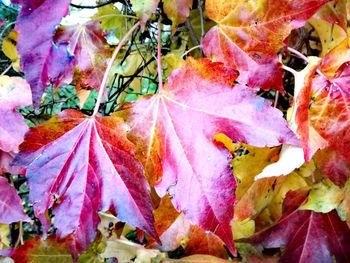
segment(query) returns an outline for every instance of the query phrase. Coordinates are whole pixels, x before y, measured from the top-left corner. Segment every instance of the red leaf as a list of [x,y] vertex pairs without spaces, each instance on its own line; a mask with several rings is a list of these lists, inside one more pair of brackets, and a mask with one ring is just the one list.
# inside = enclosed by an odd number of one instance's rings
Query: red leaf
[[66,77],[66,72],[72,71],[71,62],[71,57],[65,46],[59,46],[53,45],[52,39],[54,35],[56,26],[68,12],[69,8],[70,0],[53,1],[49,0],[16,0],[12,2],[21,4],[22,8],[16,23],[16,29],[19,34],[17,48],[21,58],[21,67],[25,74],[26,78],[30,85],[33,93],[33,101],[35,106],[39,105],[41,97],[47,85],[51,82],[57,85]]
[[301,135],[303,144],[307,145],[312,138],[309,132],[312,128],[327,141],[330,146],[334,148],[348,160],[350,160],[350,135],[349,124],[350,116],[349,112],[350,108],[350,65],[344,64],[333,77],[327,77],[318,75],[310,77],[311,83],[304,86],[299,95],[299,98],[304,106],[299,109],[296,114],[296,119],[298,126],[298,131]]
[[343,157],[343,156],[338,154],[333,148],[328,148],[318,152],[314,157],[315,163],[316,161],[317,166],[324,174],[326,176],[333,182],[338,186],[343,187],[347,180],[350,176],[350,162]]
[[0,176],[0,223],[5,224],[9,224],[18,221],[29,221],[28,216],[23,212],[22,201],[18,195],[15,188],[9,184],[6,178]]
[[96,228],[99,221],[97,211],[110,209],[117,212],[119,219],[135,227],[139,227],[156,237],[153,225],[152,207],[146,180],[145,180],[142,167],[133,155],[134,145],[126,139],[127,128],[118,117],[88,117],[74,110],[66,110],[45,123],[32,129],[27,136],[20,148],[21,152],[16,158],[16,162],[27,166],[26,174],[30,191],[30,200],[34,205],[35,214],[41,220],[46,230],[50,224],[46,216],[49,208],[53,207],[58,238],[62,238],[72,233],[77,243],[78,251],[84,250],[95,237]]
[[228,37],[220,27],[214,27],[208,32],[203,40],[203,50],[206,55],[217,61],[223,62],[226,65],[235,69],[239,70],[239,76],[237,80],[240,84],[245,84],[251,87],[257,87],[266,90],[273,88],[283,93],[285,92],[282,85],[282,70],[281,65],[278,61],[277,56],[270,56],[266,54],[256,53],[251,56],[247,52],[243,50]]
[[35,263],[56,262],[69,263],[74,261],[68,249],[68,244],[66,240],[59,241],[54,237],[50,237],[46,240],[42,240],[39,236],[34,238],[26,241],[23,245],[18,248],[14,249],[14,250],[11,256],[13,260],[17,263]]
[[256,244],[260,244],[268,248],[285,247],[284,252],[280,260],[282,262],[308,262],[312,263],[325,262],[333,262],[333,255],[338,262],[350,262],[350,257],[348,252],[350,248],[350,230],[345,222],[341,221],[335,211],[326,214],[303,210],[298,210],[298,207],[307,199],[307,191],[300,190],[293,192],[289,192],[284,201],[283,214],[279,221],[269,228],[260,232],[249,238],[240,240],[241,241]]
[[80,85],[84,87],[98,88],[101,83],[107,64],[106,62],[111,55],[109,50],[106,46],[106,40],[98,22],[96,21],[92,21],[83,25],[78,24],[73,26],[59,28],[56,33],[54,40],[58,46],[66,45],[70,53],[75,55],[74,56],[73,64],[79,71],[80,78],[79,79]]
[[122,115],[128,113],[135,139],[141,150],[141,158],[148,172],[155,176],[150,181],[156,181],[162,176],[161,180],[156,185],[157,192],[163,197],[168,192],[172,197],[172,201],[176,209],[183,212],[190,221],[206,230],[212,231],[222,239],[234,254],[230,224],[233,215],[233,211],[235,182],[229,167],[230,152],[213,144],[215,133],[226,132],[232,140],[249,143],[258,146],[274,146],[284,143],[297,144],[294,134],[289,130],[281,112],[270,106],[269,102],[255,95],[255,90],[238,85],[231,87],[237,75],[235,71],[224,67],[221,63],[213,63],[206,59],[199,60],[189,59],[182,68],[175,70],[168,80],[168,84],[157,95],[141,99]]
[[220,24],[211,29],[205,37],[203,44],[203,49],[206,55],[213,57],[213,58],[239,70],[240,74],[238,81],[242,84],[247,84],[254,87],[260,87],[266,90],[273,88],[283,92],[282,83],[282,75],[276,54],[283,46],[283,41],[290,33],[292,29],[302,27],[307,19],[313,15],[324,4],[329,0],[302,0],[294,1],[282,0],[277,3],[272,0],[248,1],[226,0],[210,0],[206,2],[206,10],[209,18]]

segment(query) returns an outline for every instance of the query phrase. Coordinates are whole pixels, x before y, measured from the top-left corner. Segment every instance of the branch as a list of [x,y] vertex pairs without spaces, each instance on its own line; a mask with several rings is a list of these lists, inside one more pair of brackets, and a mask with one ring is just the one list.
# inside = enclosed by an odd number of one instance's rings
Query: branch
[[190,21],[189,18],[187,18],[185,23],[186,27],[188,30],[192,40],[195,46],[196,46],[200,45],[199,41],[194,30]]
[[109,0],[109,1],[95,5],[94,6],[88,5],[79,5],[71,3],[70,6],[77,8],[84,9],[93,9],[105,6],[106,5],[112,4],[113,3],[120,2],[120,0]]
[[108,63],[107,68],[104,74],[103,78],[99,91],[94,110],[92,116],[94,116],[98,113],[99,107],[101,103],[102,97],[106,88],[110,72],[112,68],[113,64],[113,63],[119,52],[124,45],[131,34],[139,27],[140,23],[141,22],[138,22],[127,32],[119,43],[112,55],[112,56]]

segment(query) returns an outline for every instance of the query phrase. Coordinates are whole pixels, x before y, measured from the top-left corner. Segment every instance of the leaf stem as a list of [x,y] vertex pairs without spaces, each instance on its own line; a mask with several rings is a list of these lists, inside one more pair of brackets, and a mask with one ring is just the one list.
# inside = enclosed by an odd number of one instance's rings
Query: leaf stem
[[287,50],[295,55],[306,62],[307,63],[309,62],[308,58],[303,54],[297,50],[293,48],[289,47],[287,47]]
[[[307,63],[309,63],[309,59],[304,55],[300,52],[290,47],[287,47],[287,50],[292,53],[298,57],[302,59]],[[330,79],[317,67],[316,72],[316,73],[324,78],[331,84],[340,89],[342,88],[336,83]],[[284,66],[283,68],[286,70],[287,70]],[[289,71],[291,72],[290,69]]]
[[114,51],[109,61],[105,72],[103,78],[99,91],[94,110],[92,116],[95,116],[98,112],[101,101],[106,88],[110,72],[112,68],[113,64],[113,63],[119,52],[124,45],[131,34],[140,26],[140,22],[137,22],[124,36]]
[[196,45],[198,46],[195,46],[191,48],[185,52],[183,53],[181,57],[183,58],[188,54],[194,50],[198,48],[202,48],[202,46],[200,45]]
[[157,48],[157,70],[158,74],[159,86],[158,91],[161,91],[163,86],[162,73],[161,56],[161,44],[162,46],[161,39],[161,20],[159,17],[158,24],[158,34],[157,39],[158,43]]

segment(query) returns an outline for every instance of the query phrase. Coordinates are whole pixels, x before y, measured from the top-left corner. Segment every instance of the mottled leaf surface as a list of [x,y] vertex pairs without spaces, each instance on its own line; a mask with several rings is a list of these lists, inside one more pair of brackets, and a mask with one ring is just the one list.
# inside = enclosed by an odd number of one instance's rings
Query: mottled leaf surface
[[88,117],[77,111],[67,109],[43,124],[31,129],[20,149],[20,153],[16,158],[16,162],[27,166],[26,175],[30,191],[30,200],[34,205],[35,214],[42,221],[45,231],[50,226],[46,215],[49,208],[53,208],[53,213],[55,217],[54,224],[57,229],[56,234],[61,238],[73,233],[75,239],[78,252],[84,250],[94,238],[99,219],[97,212],[101,210],[109,210],[117,212],[119,220],[128,222],[132,226],[140,228],[155,236],[149,191],[143,173],[142,165],[133,156],[134,145],[126,139],[126,132],[127,128],[118,117]]
[[316,137],[309,130],[313,130],[323,138],[331,147],[335,149],[348,160],[350,160],[349,147],[350,149],[350,131],[349,127],[350,109],[350,66],[346,63],[338,69],[333,77],[327,77],[324,75],[315,75],[309,76],[310,80],[308,85],[305,86],[299,95],[300,99],[305,101],[301,104],[305,105],[297,111],[297,119],[299,134],[301,134],[304,145],[305,141],[314,139]]
[[257,233],[253,237],[240,240],[254,244],[260,244],[267,248],[285,247],[284,252],[279,262],[333,262],[333,255],[338,262],[349,262],[350,236],[350,230],[345,222],[341,221],[335,211],[324,214],[311,211],[301,211],[297,208],[307,200],[307,191],[299,190],[300,191],[289,192],[284,200],[282,217],[274,225],[267,229]]
[[[54,38],[56,45],[62,46],[66,46],[69,52],[75,56],[72,62],[74,66],[78,71],[79,85],[83,87],[96,88],[100,86],[107,65],[108,59],[111,55],[110,50],[106,45],[106,40],[98,22],[96,21],[92,21],[83,25],[77,24],[77,25],[62,27],[58,29]],[[73,71],[69,73],[73,76]]]
[[135,142],[140,145],[140,156],[149,174],[153,176],[150,180],[156,183],[156,190],[162,197],[168,192],[172,197],[172,201],[176,209],[183,212],[191,222],[215,233],[234,251],[232,241],[231,229],[229,223],[233,216],[233,210],[235,182],[229,167],[230,155],[228,151],[214,144],[213,139],[216,133],[224,132],[233,140],[260,146],[274,146],[283,143],[293,144],[298,143],[293,134],[288,128],[281,112],[271,107],[269,102],[256,96],[254,90],[240,85],[232,86],[237,74],[232,69],[226,68],[220,63],[213,63],[206,59],[199,60],[189,59],[182,68],[175,70],[169,78],[166,86],[161,90],[159,94],[141,99],[122,113],[129,118]]
[[210,0],[206,2],[206,10],[209,18],[215,21],[218,25],[210,30],[203,41],[203,49],[206,55],[213,57],[213,58],[239,70],[240,74],[238,81],[243,84],[268,90],[274,88],[283,92],[282,83],[282,72],[276,56],[277,52],[283,47],[283,41],[290,33],[292,29],[302,27],[308,18],[312,16],[318,9],[328,1],[305,0],[291,1],[286,0],[280,1],[278,5],[272,0],[239,1],[233,0]]
[[17,263],[44,263],[48,262],[59,263],[73,263],[73,258],[69,251],[67,242],[58,240],[54,237],[50,237],[44,241],[39,237],[35,237],[35,238],[27,240],[23,245],[15,249],[14,250],[11,256],[13,260]]

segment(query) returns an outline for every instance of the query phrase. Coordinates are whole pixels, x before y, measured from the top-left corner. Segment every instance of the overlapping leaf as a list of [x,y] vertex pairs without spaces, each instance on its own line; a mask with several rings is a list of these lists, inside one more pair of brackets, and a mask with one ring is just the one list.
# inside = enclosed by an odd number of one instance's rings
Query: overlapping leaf
[[290,192],[287,195],[283,205],[283,214],[277,223],[269,228],[258,233],[252,237],[241,240],[254,244],[260,244],[268,248],[272,248],[284,246],[285,249],[279,261],[283,262],[333,262],[333,256],[339,262],[349,262],[350,236],[350,230],[346,223],[340,220],[337,214],[334,210],[326,214],[303,210],[303,211],[297,209],[307,198],[307,191],[299,190],[300,191]]
[[152,182],[156,182],[156,189],[161,197],[168,193],[172,196],[172,201],[176,209],[183,212],[191,222],[217,234],[228,246],[234,252],[230,224],[233,214],[232,207],[235,199],[234,194],[235,183],[229,167],[230,154],[226,150],[216,146],[212,141],[216,133],[224,132],[233,140],[260,146],[272,146],[284,143],[294,144],[298,143],[293,134],[287,127],[287,123],[283,118],[281,112],[270,106],[270,103],[256,96],[254,90],[238,85],[231,87],[237,75],[235,71],[225,67],[220,63],[213,63],[206,59],[199,60],[189,59],[182,68],[175,70],[169,78],[166,86],[157,95],[140,100],[126,111],[118,113],[127,116],[132,128],[133,139],[139,146],[141,158]]
[[182,213],[178,213],[173,206],[169,197],[170,196],[165,196],[161,201],[159,207],[154,211],[155,219],[155,227],[162,244],[159,248],[164,251],[169,251],[177,249],[181,245],[184,250],[184,255],[204,254],[216,256],[222,258],[227,258],[227,253],[221,240],[216,236],[211,233],[208,233],[201,229],[197,226],[193,225],[186,219]]
[[147,21],[156,10],[157,7],[160,1],[161,0],[131,0],[132,8],[139,18],[142,26],[144,27]]
[[26,175],[30,191],[30,200],[34,205],[35,215],[43,222],[44,229],[48,229],[50,223],[47,217],[48,209],[53,208],[53,213],[55,217],[54,224],[57,229],[57,235],[61,238],[73,233],[78,252],[84,250],[94,238],[99,219],[97,214],[97,210],[109,210],[117,212],[119,218],[133,226],[141,228],[154,236],[152,208],[146,181],[144,177],[142,166],[133,156],[134,145],[126,139],[126,132],[127,128],[118,117],[88,117],[79,112],[72,110],[66,110],[45,123],[34,128],[30,131],[21,147],[21,152],[16,158],[16,162],[27,166]]
[[5,172],[20,173],[19,169],[10,165],[14,155],[18,152],[18,148],[24,139],[24,136],[28,129],[23,117],[16,110],[16,108],[30,105],[32,102],[32,98],[30,88],[27,82],[23,78],[16,77],[0,76],[0,117],[1,121],[0,126],[0,175]]
[[5,224],[9,224],[18,221],[28,221],[29,219],[27,215],[23,212],[22,201],[18,195],[14,187],[10,185],[9,184],[6,178],[0,176],[0,223]]
[[312,134],[308,134],[310,129],[314,129],[317,133],[321,135],[323,139],[327,141],[329,145],[335,149],[347,159],[350,160],[349,148],[350,146],[350,128],[349,124],[350,112],[350,91],[349,87],[350,81],[350,66],[346,63],[341,66],[335,75],[329,78],[323,75],[310,76],[309,85],[305,85],[298,98],[301,102],[302,106],[297,113],[298,132],[302,135],[304,144],[313,139]]
[[56,26],[68,12],[69,8],[70,0],[57,1],[43,0],[38,1],[24,0],[16,0],[12,2],[21,4],[22,8],[16,23],[16,29],[19,34],[17,47],[21,60],[21,68],[25,74],[26,79],[29,83],[32,89],[34,106],[37,106],[40,102],[41,97],[48,84],[53,83],[56,85],[62,81],[67,71],[73,70],[70,65],[71,61],[71,57],[65,46],[57,46],[53,44],[53,38]]
[[[74,66],[79,72],[78,81],[80,86],[94,88],[98,88],[102,81],[103,75],[107,65],[107,60],[111,55],[110,51],[106,46],[106,41],[103,32],[101,31],[99,23],[96,21],[92,21],[83,25],[78,24],[72,26],[62,27],[58,29],[54,38],[55,44],[59,46],[66,46],[70,53],[74,55],[74,59],[72,62]],[[69,73],[73,76],[73,71]]]
[[40,263],[53,262],[72,263],[74,262],[71,254],[68,248],[68,240],[62,241],[57,240],[55,237],[51,237],[43,241],[39,236],[34,238],[26,241],[23,245],[18,248],[14,250],[11,256],[13,260],[17,263]]
[[275,1],[269,0],[240,1],[230,0],[229,1],[223,0],[219,1],[214,0],[206,1],[206,10],[209,18],[220,24],[208,32],[203,42],[203,49],[206,54],[240,71],[240,75],[238,79],[240,83],[255,87],[260,87],[266,90],[274,88],[283,92],[282,83],[282,73],[277,58],[276,54],[283,46],[283,41],[290,33],[292,29],[303,26],[306,20],[310,17],[323,5],[329,1],[325,0],[319,1],[314,0],[280,1],[277,6]]
[[163,4],[164,11],[168,17],[173,22],[172,27],[175,28],[181,23],[185,22],[186,18],[189,16],[191,7],[192,7],[193,0],[162,0]]

